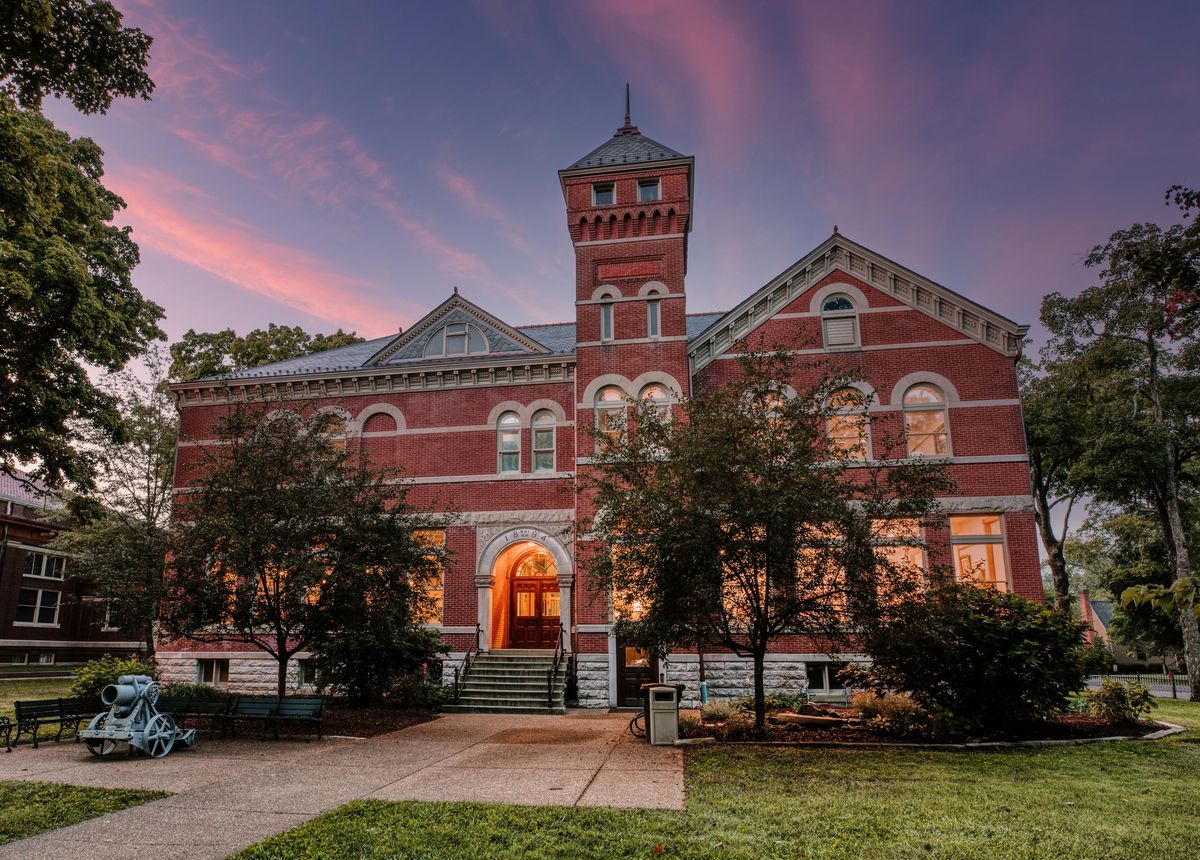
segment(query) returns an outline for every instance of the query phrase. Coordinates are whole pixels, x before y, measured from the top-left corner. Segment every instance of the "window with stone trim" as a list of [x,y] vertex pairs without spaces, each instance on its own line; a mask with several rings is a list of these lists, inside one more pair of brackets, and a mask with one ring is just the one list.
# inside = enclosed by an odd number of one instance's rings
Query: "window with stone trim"
[[839,674],[846,664],[838,662],[822,662],[806,661],[806,670],[809,690],[819,692],[842,691],[845,685],[839,679]]
[[520,469],[520,419],[516,412],[505,412],[500,417],[497,424],[497,469],[499,473],[518,473]]
[[600,320],[600,341],[610,341],[614,339],[613,328],[613,306],[611,302],[607,300],[599,306]]
[[998,514],[970,514],[950,516],[950,539],[957,577],[960,581],[971,582],[1005,591],[1011,591],[1011,585],[1006,557],[1006,544],[1002,516]]
[[554,414],[548,410],[540,410],[533,416],[531,432],[532,438],[533,468],[535,472],[556,471],[556,420]]
[[437,572],[425,585],[425,591],[427,610],[418,614],[417,621],[423,623],[437,624],[443,622],[444,600],[444,565],[446,541],[446,531],[437,529],[425,529],[414,532],[414,539],[418,545],[429,550],[426,559]]
[[918,383],[908,388],[903,397],[903,408],[908,457],[945,457],[949,453],[946,399],[942,389],[931,383]]
[[196,679],[198,683],[220,688],[227,688],[229,680],[229,659],[197,659]]
[[654,202],[660,199],[660,179],[652,179],[650,180],[639,180],[638,185],[638,202]]
[[824,344],[826,349],[850,348],[858,345],[857,309],[852,299],[847,295],[839,293],[828,297],[822,302],[821,311]]
[[600,183],[592,185],[593,199],[593,206],[605,206],[614,205],[616,201],[615,194],[615,185],[612,183]]
[[619,442],[626,425],[626,402],[624,390],[617,386],[604,386],[597,394],[595,400],[595,414],[596,428],[599,435],[597,442],[598,450]]
[[829,396],[828,403],[831,412],[826,419],[826,430],[830,450],[838,457],[855,460],[865,460],[868,455],[867,445],[868,436],[867,404],[863,393],[853,387],[845,387],[835,391]]
[[656,297],[647,301],[647,337],[652,338],[656,338],[660,336],[660,302]]

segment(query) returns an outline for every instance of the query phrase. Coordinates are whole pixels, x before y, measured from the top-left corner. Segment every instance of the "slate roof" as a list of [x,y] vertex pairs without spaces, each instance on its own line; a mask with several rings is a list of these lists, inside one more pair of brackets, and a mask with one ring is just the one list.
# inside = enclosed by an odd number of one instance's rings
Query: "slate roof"
[[[38,506],[52,508],[63,508],[62,502],[54,496],[49,494],[42,482],[30,479],[27,474],[18,470],[17,477],[4,472],[0,472],[0,498],[31,506]],[[20,479],[31,480],[33,487],[29,487]]]
[[[395,334],[383,337],[248,369],[217,377],[209,377],[205,380],[221,379],[228,380],[251,379],[356,370],[363,368],[368,360],[395,339]],[[573,322],[514,327],[523,335],[547,347],[551,356],[574,355],[576,343],[576,327]],[[724,316],[724,312],[687,314],[686,321],[687,336],[692,339],[714,322]],[[418,366],[428,362],[421,358],[389,362],[387,366]],[[482,356],[468,356],[460,359],[439,361],[439,364],[454,363],[472,364]]]
[[641,134],[636,129],[629,131],[623,128],[610,139],[571,165],[568,169],[601,167],[614,165],[643,163],[684,158],[682,154]]
[[1112,601],[1106,600],[1090,600],[1094,612],[1106,630],[1110,627],[1113,611],[1113,605]]

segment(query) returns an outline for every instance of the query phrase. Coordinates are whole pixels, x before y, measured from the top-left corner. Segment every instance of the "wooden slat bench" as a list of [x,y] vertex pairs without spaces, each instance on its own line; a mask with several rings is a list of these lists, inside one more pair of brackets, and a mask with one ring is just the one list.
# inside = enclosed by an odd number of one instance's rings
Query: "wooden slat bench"
[[15,719],[6,738],[6,750],[11,751],[12,747],[20,743],[21,735],[29,734],[34,749],[38,748],[40,741],[39,735],[42,727],[57,726],[54,740],[59,740],[68,726],[77,734],[79,726],[84,720],[89,720],[98,713],[105,709],[98,699],[80,697],[76,698],[19,701],[15,702]]
[[[310,728],[315,726],[318,740],[323,739],[321,723],[325,706],[325,699],[321,697],[286,697],[280,701],[276,711],[276,718],[274,722],[274,728],[275,738],[279,737],[278,727],[280,722],[289,722],[298,723]],[[311,730],[305,735],[306,743],[311,737]]]
[[272,696],[249,696],[243,695],[237,697],[231,708],[216,717],[220,725],[220,734],[223,739],[227,728],[231,736],[236,737],[236,723],[241,722],[258,723],[262,728],[259,738],[265,738],[267,728],[274,721],[277,699]]
[[[218,715],[223,738],[227,727],[232,737],[236,735],[236,725],[239,721],[257,723],[261,726],[260,737],[264,739],[269,728],[275,738],[279,738],[279,723],[300,723],[310,729],[315,727],[318,740],[323,739],[321,726],[326,699],[319,697],[286,697],[282,699],[266,696],[239,696],[229,710]],[[312,731],[308,731],[305,736],[307,741],[312,737]]]

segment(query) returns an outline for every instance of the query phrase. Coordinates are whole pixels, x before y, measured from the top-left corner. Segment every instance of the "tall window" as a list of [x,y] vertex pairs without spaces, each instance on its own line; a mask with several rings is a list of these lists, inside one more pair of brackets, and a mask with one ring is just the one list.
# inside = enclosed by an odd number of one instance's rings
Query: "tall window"
[[533,415],[532,429],[533,471],[554,471],[556,467],[556,460],[555,453],[556,445],[555,416],[548,410],[542,410]]
[[660,311],[659,300],[655,298],[647,301],[647,336],[653,338],[659,337],[660,333]]
[[948,455],[948,439],[945,398],[941,389],[933,384],[921,383],[912,386],[904,394],[903,405],[908,456],[913,457],[938,457]]
[[23,564],[23,575],[29,576],[58,579],[63,579],[65,570],[65,557],[55,556],[39,552],[26,552]]
[[856,460],[865,460],[867,456],[867,425],[866,402],[862,393],[855,388],[847,387],[836,390],[830,395],[828,404],[832,412],[826,419],[826,428],[830,449],[836,456]]
[[[920,522],[914,519],[890,519],[886,520],[876,520],[871,523],[872,536],[877,558],[888,566],[887,574],[897,580],[895,594],[902,597],[911,590],[900,587],[906,584],[923,587],[927,569]],[[880,583],[879,597],[886,597],[888,593],[885,583]]]
[[1006,560],[1005,541],[1001,516],[996,514],[950,516],[951,543],[958,579],[967,582],[974,582],[1004,591],[1011,590]]
[[597,431],[600,435],[597,445],[604,446],[616,443],[620,438],[626,423],[626,405],[624,391],[617,386],[606,386],[597,393],[595,405]]
[[670,416],[671,397],[665,386],[653,382],[642,389],[640,396],[644,409],[654,412],[661,420],[668,420]]
[[841,348],[857,346],[858,341],[856,308],[852,300],[845,294],[835,294],[828,297],[823,301],[821,311],[824,342],[826,348]]
[[497,441],[498,473],[515,473],[520,471],[520,420],[516,412],[506,412],[501,415],[498,422]]
[[16,610],[15,623],[26,625],[43,626],[57,626],[59,606],[59,592],[55,590],[35,589],[27,589],[21,588],[19,592],[18,603]]
[[600,339],[603,341],[611,341],[613,338],[613,305],[607,301],[600,305]]
[[417,621],[425,623],[441,623],[443,619],[444,589],[444,569],[443,562],[445,555],[446,533],[442,530],[419,530],[414,533],[414,540],[419,546],[429,549],[429,554],[425,557],[434,567],[436,572],[425,584],[423,605],[418,613]]
[[481,330],[475,326],[465,323],[451,323],[435,331],[426,343],[423,355],[429,357],[451,356],[488,353],[489,349],[487,341]]

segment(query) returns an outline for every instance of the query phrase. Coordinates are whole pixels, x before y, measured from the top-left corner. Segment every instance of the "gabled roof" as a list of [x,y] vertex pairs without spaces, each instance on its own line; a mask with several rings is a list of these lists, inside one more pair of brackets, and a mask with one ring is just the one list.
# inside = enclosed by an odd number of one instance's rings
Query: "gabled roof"
[[696,371],[708,364],[732,344],[778,312],[835,269],[863,281],[1004,355],[1017,358],[1029,326],[1020,325],[925,277],[906,268],[836,232],[818,246],[690,340],[688,348]]
[[1113,609],[1113,605],[1112,601],[1106,600],[1091,600],[1090,602],[1096,616],[1107,631],[1111,624]]
[[394,365],[409,360],[421,360],[427,336],[443,325],[458,322],[470,322],[482,329],[487,340],[490,355],[527,353],[548,355],[551,351],[548,347],[505,323],[459,295],[456,289],[449,298],[406,331],[394,337],[392,341],[365,362],[364,366]]

